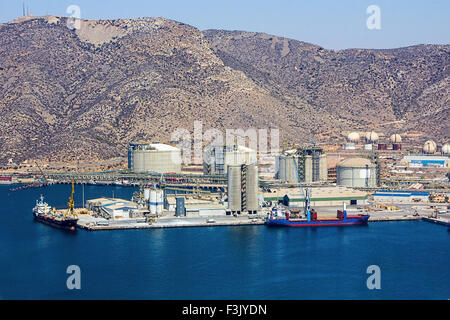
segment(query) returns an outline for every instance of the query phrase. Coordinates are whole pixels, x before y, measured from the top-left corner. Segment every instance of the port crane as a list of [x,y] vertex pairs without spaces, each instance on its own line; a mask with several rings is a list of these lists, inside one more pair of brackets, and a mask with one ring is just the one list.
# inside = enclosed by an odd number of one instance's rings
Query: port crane
[[75,215],[77,214],[74,212],[74,196],[73,198],[74,192],[74,180],[72,180],[71,187],[71,194],[69,198],[68,207],[66,212],[64,216],[68,216]]
[[307,219],[307,221],[311,221],[311,204],[310,206],[311,200],[310,196],[311,192],[311,188],[304,188],[301,181],[300,175],[298,171],[297,164],[294,157],[292,159],[297,177],[297,181],[301,192],[303,197],[305,200],[304,213]]
[[37,167],[42,175],[42,177],[44,180],[47,185],[48,183],[48,182],[47,178],[46,178],[44,173],[36,161],[35,162],[35,163]]

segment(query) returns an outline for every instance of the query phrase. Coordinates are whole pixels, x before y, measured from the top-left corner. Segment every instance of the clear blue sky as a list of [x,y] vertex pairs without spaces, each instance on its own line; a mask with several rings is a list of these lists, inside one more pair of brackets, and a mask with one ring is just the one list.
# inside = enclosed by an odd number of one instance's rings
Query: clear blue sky
[[[0,23],[8,22],[22,14],[22,2],[26,3],[33,15],[66,15],[66,9],[70,4],[78,5],[81,10],[81,17],[85,19],[94,19],[152,17],[162,16],[192,25],[202,30],[212,29],[241,30],[263,32],[317,44],[329,49],[358,48],[392,48],[424,43],[433,44],[450,44],[450,0],[368,0],[258,0],[229,0],[225,1],[207,0],[112,0],[108,1],[92,0],[0,0]],[[366,26],[367,17],[366,8],[370,5],[377,5],[381,11],[381,30],[369,30]]]

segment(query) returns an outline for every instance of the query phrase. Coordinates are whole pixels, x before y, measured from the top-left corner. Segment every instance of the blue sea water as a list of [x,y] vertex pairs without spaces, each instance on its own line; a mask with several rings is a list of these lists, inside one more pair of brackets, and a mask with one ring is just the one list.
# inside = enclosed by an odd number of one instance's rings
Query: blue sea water
[[[33,221],[31,212],[36,200],[42,192],[50,204],[62,207],[66,205],[70,189],[70,185],[56,185],[50,187],[9,192],[10,186],[0,186],[0,299],[446,299],[450,298],[450,234],[445,227],[420,221],[406,222],[371,223],[367,226],[281,229],[262,226],[186,228],[89,232],[80,230],[74,235]],[[130,198],[135,188],[128,187],[85,186],[85,199],[103,196]],[[68,290],[66,268],[70,265],[78,265],[81,269],[81,290]],[[381,290],[369,290],[365,284],[369,275],[366,271],[369,265],[378,265],[381,270]],[[75,202],[81,204],[81,186],[76,186]]]

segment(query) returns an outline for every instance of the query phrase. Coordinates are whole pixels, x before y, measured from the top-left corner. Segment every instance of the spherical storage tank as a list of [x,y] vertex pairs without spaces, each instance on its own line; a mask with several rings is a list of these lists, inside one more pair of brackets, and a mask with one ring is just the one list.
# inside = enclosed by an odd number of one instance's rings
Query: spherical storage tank
[[431,140],[427,141],[426,141],[423,148],[424,153],[429,154],[434,154],[436,151],[437,146],[435,142]]
[[390,139],[392,143],[397,144],[401,143],[402,141],[402,139],[400,135],[398,134],[395,134],[391,135]]
[[442,148],[442,154],[446,154],[446,155],[450,154],[450,144],[446,143],[448,144],[444,144]]
[[350,158],[343,160],[337,164],[337,184],[339,185],[351,187],[376,187],[376,175],[377,177],[376,169],[376,165],[372,164],[369,159],[361,158]]
[[365,136],[366,140],[369,142],[376,142],[379,138],[378,134],[376,132],[372,131],[371,132],[367,132]]
[[360,135],[356,132],[352,132],[347,136],[349,137],[347,137],[350,142],[358,142],[360,139]]

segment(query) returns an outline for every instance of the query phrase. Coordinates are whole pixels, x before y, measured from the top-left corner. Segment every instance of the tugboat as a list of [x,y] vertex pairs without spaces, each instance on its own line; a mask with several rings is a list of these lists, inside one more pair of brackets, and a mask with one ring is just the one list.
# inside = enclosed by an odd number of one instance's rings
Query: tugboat
[[44,201],[44,197],[41,195],[39,200],[36,201],[36,205],[32,210],[34,218],[37,221],[49,225],[53,227],[58,228],[69,231],[76,231],[76,227],[78,218],[74,212],[74,203],[73,199],[74,189],[74,183],[72,180],[72,190],[71,195],[69,199],[68,208],[65,212],[58,211],[50,206]]

